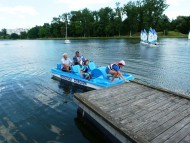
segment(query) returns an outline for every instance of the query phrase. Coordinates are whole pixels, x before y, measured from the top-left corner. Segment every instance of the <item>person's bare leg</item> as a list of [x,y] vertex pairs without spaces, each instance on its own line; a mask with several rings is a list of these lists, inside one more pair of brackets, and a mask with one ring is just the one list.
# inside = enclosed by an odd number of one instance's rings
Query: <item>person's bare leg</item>
[[70,72],[69,67],[70,66],[65,66],[66,71]]
[[115,76],[116,78],[118,74],[117,71],[111,70],[110,69],[109,74],[113,75],[112,76],[112,80],[111,81],[113,82],[115,78]]

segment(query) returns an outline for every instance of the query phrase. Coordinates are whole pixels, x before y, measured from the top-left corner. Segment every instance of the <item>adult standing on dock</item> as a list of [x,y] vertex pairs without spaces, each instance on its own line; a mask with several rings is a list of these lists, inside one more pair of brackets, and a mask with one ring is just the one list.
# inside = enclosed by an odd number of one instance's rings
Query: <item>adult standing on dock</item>
[[112,79],[111,82],[113,82],[116,77],[121,78],[126,82],[130,82],[129,81],[125,79],[120,71],[120,67],[121,68],[126,65],[124,60],[121,60],[121,61],[111,64],[106,67],[106,72],[107,74],[111,74],[112,75]]

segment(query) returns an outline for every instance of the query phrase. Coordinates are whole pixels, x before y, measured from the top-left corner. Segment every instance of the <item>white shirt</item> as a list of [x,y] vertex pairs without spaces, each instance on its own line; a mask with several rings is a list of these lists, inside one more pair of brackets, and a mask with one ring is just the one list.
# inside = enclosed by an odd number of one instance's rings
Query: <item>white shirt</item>
[[62,64],[66,64],[70,66],[72,65],[72,62],[70,58],[64,59],[63,57],[61,60]]

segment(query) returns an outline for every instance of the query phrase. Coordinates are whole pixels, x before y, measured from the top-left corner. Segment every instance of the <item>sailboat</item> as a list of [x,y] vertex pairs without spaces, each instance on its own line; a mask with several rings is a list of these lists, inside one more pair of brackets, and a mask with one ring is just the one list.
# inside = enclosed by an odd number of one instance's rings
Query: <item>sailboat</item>
[[190,32],[189,30],[188,38],[190,41]]
[[71,43],[70,40],[67,39],[67,20],[66,23],[66,30],[65,39],[64,43],[67,44]]
[[156,47],[158,45],[157,38],[157,31],[156,33],[155,29],[150,28],[148,36],[148,42],[150,47]]
[[148,44],[147,39],[147,33],[145,29],[143,31],[142,29],[140,36],[141,40],[140,43],[146,45]]

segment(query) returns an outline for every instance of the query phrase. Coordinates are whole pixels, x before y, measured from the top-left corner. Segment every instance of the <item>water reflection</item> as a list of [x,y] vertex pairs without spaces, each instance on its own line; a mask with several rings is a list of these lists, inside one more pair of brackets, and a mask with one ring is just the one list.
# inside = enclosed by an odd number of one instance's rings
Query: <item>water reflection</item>
[[[92,143],[112,143],[106,138],[105,138],[97,128],[85,120],[84,119],[81,115],[82,114],[77,114],[77,117],[75,118],[74,119],[76,125],[83,135],[84,136]],[[81,93],[86,92],[93,89],[89,89],[83,86],[78,85],[65,81],[59,81],[59,88],[62,89],[65,96],[65,102],[63,103],[67,103],[69,101],[73,101],[73,95],[76,93]]]
[[97,128],[91,124],[89,124],[91,123],[83,119],[83,116],[82,118],[79,114],[76,119],[75,117],[75,122],[78,128],[79,128],[83,135],[85,137],[92,143],[111,143],[111,141],[109,140],[104,136],[102,134],[98,129],[97,131]]

